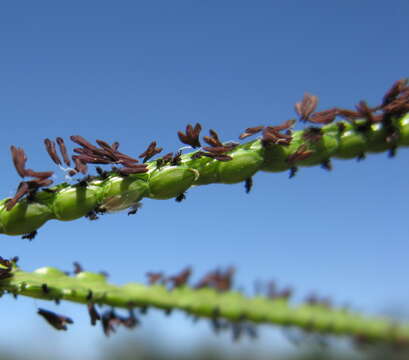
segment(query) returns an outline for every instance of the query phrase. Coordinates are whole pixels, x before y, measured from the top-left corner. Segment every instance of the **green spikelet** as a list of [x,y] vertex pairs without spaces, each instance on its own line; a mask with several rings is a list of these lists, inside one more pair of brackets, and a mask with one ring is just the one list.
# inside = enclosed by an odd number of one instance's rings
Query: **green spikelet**
[[294,326],[311,331],[328,334],[358,336],[367,340],[389,343],[409,344],[409,324],[398,326],[383,318],[377,317],[368,317],[352,311],[311,304],[291,305],[286,298],[279,298],[273,299],[263,296],[247,297],[237,291],[218,291],[212,288],[206,288],[196,289],[186,285],[180,286],[171,290],[162,285],[155,285],[147,286],[142,284],[132,283],[121,286],[116,286],[108,283],[103,275],[89,272],[80,272],[74,276],[68,276],[56,268],[48,267],[41,268],[31,273],[25,272],[13,265],[8,271],[1,265],[0,272],[0,291],[46,300],[64,300],[84,304],[91,303],[129,309],[140,307],[152,307],[165,310],[180,310],[197,317],[212,319],[216,316],[233,322],[247,321],[256,324],[272,324],[286,326]]
[[[350,159],[359,157],[367,153],[375,153],[409,146],[409,114],[395,119],[386,128],[381,122],[365,127],[365,120],[358,120],[353,124],[345,122],[332,123],[321,128],[310,128],[293,132],[291,142],[287,144],[263,143],[262,139],[255,140],[236,146],[225,154],[230,159],[223,161],[207,157],[195,157],[196,151],[182,156],[178,165],[167,165],[159,167],[157,161],[147,162],[148,173],[125,176],[121,176],[115,173],[104,179],[96,179],[74,185],[61,184],[46,191],[39,191],[30,200],[22,199],[10,210],[6,210],[7,198],[0,203],[0,232],[9,235],[21,235],[33,232],[50,219],[69,221],[82,217],[93,211],[117,211],[132,207],[145,197],[156,199],[170,199],[182,194],[192,186],[216,183],[232,184],[244,181],[259,171],[266,172],[281,172],[293,167],[314,166],[322,164],[332,158]],[[391,128],[394,135],[393,142],[390,139]]]

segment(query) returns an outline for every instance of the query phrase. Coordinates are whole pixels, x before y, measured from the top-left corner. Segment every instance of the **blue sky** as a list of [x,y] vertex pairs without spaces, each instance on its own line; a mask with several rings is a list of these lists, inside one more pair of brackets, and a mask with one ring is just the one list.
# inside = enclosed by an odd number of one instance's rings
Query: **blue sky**
[[[174,1],[135,2],[91,1],[84,2],[20,1],[0,5],[0,116],[3,135],[0,150],[3,171],[1,181],[2,199],[14,193],[19,179],[12,165],[9,145],[23,146],[28,155],[28,166],[38,170],[55,170],[60,182],[64,176],[48,158],[42,144],[43,138],[79,134],[90,140],[120,141],[123,152],[138,155],[154,139],[169,152],[181,146],[175,134],[189,123],[201,122],[205,129],[216,129],[224,140],[234,140],[246,127],[264,124],[277,124],[294,116],[293,104],[307,91],[320,96],[320,110],[335,106],[351,108],[361,99],[375,105],[394,81],[407,76],[409,49],[408,1],[394,1],[393,6],[381,1],[338,2],[318,1]],[[76,259],[88,270],[108,270],[114,283],[145,281],[145,271],[157,270],[173,273],[191,264],[197,276],[217,266],[237,266],[237,285],[251,290],[255,280],[277,280],[280,284],[293,286],[299,299],[314,290],[340,304],[348,303],[360,310],[378,314],[388,308],[402,308],[409,302],[409,292],[405,282],[409,275],[407,260],[409,231],[407,220],[408,149],[401,149],[393,160],[384,154],[371,155],[364,161],[334,161],[334,172],[328,173],[319,168],[301,169],[296,178],[288,180],[288,173],[257,174],[252,194],[246,195],[242,185],[214,185],[190,189],[185,202],[145,200],[143,210],[132,218],[122,214],[106,216],[94,223],[83,219],[70,223],[50,222],[41,229],[37,238],[31,243],[16,237],[0,236],[2,256],[20,255],[22,267],[29,270],[49,264],[68,270]],[[63,335],[50,329],[35,314],[36,306],[56,307],[29,299],[13,300],[4,297],[0,309],[2,332],[19,339],[10,342],[17,347],[32,338],[38,347],[52,337],[55,349],[75,357],[90,351],[87,342],[104,343],[101,330],[88,327],[85,309],[79,306],[66,304],[56,309],[75,318],[79,322]],[[146,327],[177,346],[187,338],[195,340],[210,333],[205,326],[194,327],[181,316],[169,321],[155,315],[146,318]],[[266,329],[266,344],[270,335]]]

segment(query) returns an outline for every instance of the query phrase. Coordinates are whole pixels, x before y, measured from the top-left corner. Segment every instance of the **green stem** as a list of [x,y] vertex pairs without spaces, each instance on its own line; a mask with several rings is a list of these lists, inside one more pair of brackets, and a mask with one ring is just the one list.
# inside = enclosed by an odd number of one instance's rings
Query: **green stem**
[[[293,132],[291,142],[287,144],[263,143],[260,139],[241,144],[226,154],[231,157],[231,161],[221,161],[206,157],[194,158],[195,152],[183,155],[179,164],[174,166],[159,166],[158,160],[147,163],[149,171],[143,174],[131,175],[124,177],[112,172],[106,179],[99,178],[73,185],[65,183],[37,193],[29,199],[25,198],[21,200],[9,211],[6,207],[7,199],[0,201],[0,233],[11,235],[20,235],[32,233],[50,219],[69,221],[85,216],[93,211],[117,211],[136,206],[142,198],[163,199],[178,197],[192,186],[219,183],[231,184],[246,181],[259,171],[270,172],[280,172],[296,167],[311,166],[326,164],[332,158],[349,159],[363,156],[367,153],[375,153],[387,151],[395,151],[398,147],[409,147],[409,114],[399,118],[391,119],[388,124],[378,123],[368,125],[367,120],[357,120],[353,123],[347,122],[332,123],[319,129],[310,127],[300,131]],[[306,152],[310,156],[303,156]]]
[[183,286],[170,290],[161,285],[155,285],[147,286],[142,284],[132,283],[121,286],[116,286],[108,283],[103,275],[87,272],[81,272],[73,277],[69,276],[55,268],[47,267],[41,268],[31,273],[25,272],[14,266],[10,277],[0,281],[0,291],[7,291],[16,295],[20,295],[47,300],[64,300],[84,304],[92,303],[130,309],[141,307],[152,307],[167,310],[177,309],[199,318],[222,318],[233,322],[248,321],[256,323],[274,324],[284,326],[293,326],[310,331],[335,335],[346,335],[358,337],[370,342],[375,341],[391,343],[409,343],[409,324],[397,326],[386,319],[379,317],[364,316],[358,313],[344,309],[330,308],[326,306],[302,304],[297,306],[291,304],[284,298],[273,299],[263,296],[247,297],[236,291],[220,292],[210,288],[195,289],[187,286]]

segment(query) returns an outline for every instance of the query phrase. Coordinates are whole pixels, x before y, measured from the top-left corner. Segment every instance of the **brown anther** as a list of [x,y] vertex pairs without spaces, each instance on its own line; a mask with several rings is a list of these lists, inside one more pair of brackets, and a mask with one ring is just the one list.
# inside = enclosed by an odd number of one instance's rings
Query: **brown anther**
[[223,146],[219,146],[215,147],[203,147],[203,151],[204,150],[211,153],[216,154],[223,154],[231,150],[231,148]]
[[116,162],[119,160],[117,156],[117,151],[112,148],[108,143],[102,140],[97,139],[96,141],[99,146],[100,146],[104,153],[104,156],[108,158],[112,162]]
[[26,176],[34,177],[40,179],[46,179],[50,177],[55,173],[51,171],[42,172],[38,172],[34,171],[31,169],[26,169]]
[[220,161],[228,161],[232,160],[232,158],[231,156],[222,154],[222,155],[215,154],[208,152],[201,151],[197,151],[190,157],[193,159],[197,159],[203,156],[204,156]]
[[53,182],[53,180],[46,178],[41,178],[32,180],[26,182],[31,190],[35,192],[35,191],[41,187],[45,187],[51,185]]
[[360,113],[358,112],[346,109],[343,109],[337,108],[337,115],[342,117],[349,121],[352,121],[357,119],[361,117]]
[[170,162],[172,164],[170,165],[176,166],[181,164],[181,159],[182,161],[181,156],[181,151],[177,151],[173,156]]
[[214,159],[220,161],[226,162],[229,161],[233,159],[232,157],[228,155],[220,154],[204,153],[203,155]]
[[67,330],[67,324],[73,324],[73,320],[71,318],[61,315],[55,313],[44,309],[39,308],[38,310],[38,314],[44,318],[48,323],[56,329],[59,330]]
[[167,282],[171,282],[173,284],[173,288],[179,287],[185,285],[186,285],[187,282],[192,272],[191,268],[189,267],[187,267],[187,268],[183,270],[178,274],[167,278],[166,280]]
[[156,141],[154,141],[150,143],[147,149],[143,153],[139,155],[139,158],[143,158],[143,163],[144,163],[154,156],[162,151],[162,148],[157,148],[156,145],[157,145]]
[[218,136],[217,132],[211,129],[209,132],[210,136],[204,136],[203,139],[206,143],[213,147],[222,147],[224,146],[220,140]]
[[327,110],[313,113],[308,119],[309,122],[320,124],[328,124],[334,121],[336,117],[338,114],[338,109],[336,108],[335,108]]
[[367,101],[360,101],[356,106],[357,111],[361,117],[365,118],[371,124],[375,122],[374,116],[373,113],[374,109],[371,109],[366,102]]
[[282,134],[277,130],[273,128],[275,127],[265,127],[263,131],[262,140],[262,144],[265,146],[271,143],[274,144],[287,145],[291,144],[292,136],[288,134]]
[[146,275],[148,278],[148,283],[151,285],[155,284],[160,281],[165,279],[163,273],[157,272],[147,272]]
[[408,80],[409,79],[401,79],[397,81],[392,85],[392,86],[386,93],[383,98],[382,106],[385,106],[389,104],[393,101],[407,88]]
[[257,126],[255,127],[247,128],[241,135],[240,133],[239,139],[243,140],[244,139],[257,133],[258,133],[263,130],[264,126]]
[[115,153],[116,157],[120,160],[117,162],[122,163],[120,162],[124,161],[132,163],[137,163],[140,161],[132,157],[125,154],[121,153],[117,151],[117,152]]
[[314,143],[318,142],[322,139],[323,133],[321,128],[315,127],[309,127],[305,129],[302,135],[302,137],[303,139],[312,143]]
[[98,150],[97,148],[82,137],[78,135],[69,136],[71,137],[69,138],[74,142],[82,146],[82,147],[92,151]]
[[135,174],[145,173],[148,171],[148,167],[146,165],[138,164],[131,167],[125,167],[118,169],[119,174],[126,176],[128,175]]
[[14,197],[10,199],[6,202],[6,210],[9,211],[13,208],[20,199],[29,192],[29,187],[27,183],[28,182],[21,182],[18,187],[18,188]]
[[113,163],[112,162],[111,160],[101,157],[94,156],[90,156],[85,154],[80,154],[82,155],[73,155],[76,157],[80,159],[83,163],[98,164],[104,165],[109,164]]
[[233,267],[229,267],[226,271],[222,271],[217,269],[209,273],[203,277],[195,287],[196,288],[210,287],[215,289],[219,291],[226,291],[230,290],[232,285],[233,277],[235,270]]
[[82,161],[78,156],[74,155],[72,158],[74,162],[75,166],[75,170],[78,172],[82,173],[82,174],[86,175],[88,171],[88,168],[85,162]]
[[12,155],[12,159],[15,167],[20,177],[24,178],[26,175],[25,166],[27,159],[26,155],[23,149],[22,148],[18,148],[14,146],[11,146],[10,148]]
[[64,140],[60,137],[57,137],[56,140],[58,145],[65,164],[68,166],[72,165],[71,164],[71,162],[69,158],[68,152],[66,148]]
[[315,110],[317,106],[318,102],[318,97],[308,93],[305,93],[303,98],[302,101],[295,104],[295,109],[296,113],[300,116],[300,120],[303,121],[308,121],[310,116]]
[[313,151],[309,150],[307,150],[307,146],[304,144],[303,144],[299,146],[295,153],[292,154],[287,157],[287,162],[291,164],[301,161],[306,159],[313,154]]
[[197,148],[201,146],[199,138],[200,133],[202,128],[200,124],[196,123],[195,127],[193,129],[193,126],[189,124],[186,127],[186,133],[181,132],[183,131],[178,131],[177,133],[179,138],[182,143],[192,146],[193,148]]
[[382,107],[382,112],[383,110],[385,116],[400,116],[409,112],[409,87],[405,87],[401,92],[398,97],[391,102],[386,105]]
[[62,163],[56,151],[55,144],[54,142],[47,138],[43,140],[45,141],[44,142],[46,149],[47,152],[55,164],[59,165],[63,164]]
[[291,119],[289,120],[288,120],[279,125],[275,126],[267,126],[268,129],[274,131],[279,131],[288,130],[292,128],[295,125],[296,121],[295,119]]

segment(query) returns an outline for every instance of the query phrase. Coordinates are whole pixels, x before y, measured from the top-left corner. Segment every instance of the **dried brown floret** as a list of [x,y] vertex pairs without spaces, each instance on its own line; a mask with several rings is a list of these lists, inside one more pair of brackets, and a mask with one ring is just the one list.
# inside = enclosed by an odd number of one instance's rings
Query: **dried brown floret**
[[313,151],[307,149],[307,145],[303,144],[299,146],[295,153],[292,154],[287,157],[287,162],[289,163],[293,163],[304,160],[313,154]]
[[154,156],[162,151],[164,149],[156,147],[157,144],[156,141],[154,141],[150,143],[147,149],[143,153],[139,155],[139,158],[143,158],[143,163],[144,163]]
[[159,272],[147,272],[146,275],[148,278],[148,283],[151,285],[155,284],[158,282],[165,279],[163,273]]
[[115,154],[116,156],[119,160],[118,162],[121,163],[121,161],[125,161],[133,163],[137,163],[140,161],[132,157],[125,154],[121,153],[117,151]]
[[300,116],[300,120],[303,121],[308,121],[310,116],[315,110],[317,106],[318,102],[318,97],[308,93],[305,93],[303,98],[302,101],[295,104],[295,109],[296,113]]
[[187,268],[183,270],[178,274],[167,278],[166,281],[172,283],[173,287],[174,288],[182,286],[186,284],[192,272],[191,268],[189,267],[187,267]]
[[51,179],[43,178],[28,181],[20,182],[15,195],[13,198],[8,200],[6,204],[6,208],[8,211],[12,209],[20,199],[26,195],[29,200],[33,200],[35,192],[41,187],[49,186],[53,182]]
[[382,107],[382,110],[386,116],[399,116],[405,114],[409,112],[409,87],[405,87],[401,92],[398,97],[386,105]]
[[273,144],[289,145],[291,142],[292,138],[291,134],[283,134],[271,127],[265,127],[262,134],[262,144],[265,146],[272,143]]
[[118,169],[118,172],[122,175],[127,175],[134,174],[145,173],[148,171],[148,167],[145,165],[141,164],[137,164],[131,167],[125,167]]
[[175,153],[172,158],[170,162],[171,162],[171,165],[176,166],[176,165],[180,165],[182,158],[181,160],[181,156],[182,154],[180,150],[176,152]]
[[308,119],[309,122],[321,124],[328,124],[334,121],[336,117],[338,114],[338,110],[337,108],[333,108],[328,110],[313,113]]
[[230,151],[231,149],[227,147],[223,146],[212,147],[208,146],[210,147],[203,147],[203,151],[204,150],[211,153],[218,154],[224,154],[226,152]]
[[[262,143],[264,147],[270,144],[274,144],[289,145],[291,142],[292,138],[291,134],[291,130],[290,130],[296,121],[293,119],[288,120],[281,124],[276,126],[268,126],[264,127],[262,134]],[[286,133],[282,133],[280,132],[286,129]]]
[[358,112],[346,109],[343,109],[337,108],[337,115],[342,117],[349,121],[352,121],[361,117],[360,113]]
[[34,192],[41,187],[45,187],[51,185],[53,182],[53,180],[46,178],[38,178],[40,179],[31,180],[26,182],[29,186],[30,190],[34,190]]
[[206,143],[213,147],[222,147],[224,146],[221,142],[218,136],[217,132],[211,129],[210,131],[209,129],[210,136],[204,136],[203,139]]
[[6,208],[9,212],[11,210],[22,197],[28,193],[29,189],[29,187],[27,183],[25,182],[21,182],[18,187],[15,196],[11,199],[9,199],[6,203]]
[[72,165],[71,164],[71,162],[69,158],[68,152],[66,148],[64,140],[60,137],[57,137],[56,139],[57,143],[59,146],[60,151],[63,157],[64,163],[68,166]]
[[224,271],[217,269],[205,275],[198,283],[195,287],[197,288],[210,287],[215,289],[219,291],[227,291],[231,289],[233,280],[233,276],[236,270],[232,267],[230,267]]
[[200,147],[201,146],[199,138],[200,133],[202,128],[200,124],[196,123],[195,127],[193,129],[193,126],[189,124],[186,127],[186,133],[181,132],[183,131],[178,131],[178,136],[181,142],[188,145],[192,146],[194,148]]
[[69,136],[71,137],[69,138],[74,142],[80,145],[84,148],[91,150],[98,150],[97,147],[96,147],[90,143],[82,137],[78,135]]
[[239,139],[243,140],[244,139],[257,133],[258,133],[263,130],[264,126],[257,126],[255,127],[247,128],[241,135],[240,133]]
[[43,140],[45,141],[44,142],[46,149],[47,152],[55,164],[59,165],[63,164],[62,163],[56,151],[55,144],[54,142],[47,138]]
[[296,121],[295,119],[289,119],[291,120],[284,121],[282,124],[274,126],[267,126],[267,127],[269,130],[278,131],[288,130],[292,128],[295,125]]
[[303,139],[312,143],[314,143],[318,142],[322,139],[323,133],[322,129],[317,127],[309,127],[305,129],[302,135],[302,137]]
[[40,179],[46,179],[50,177],[55,173],[51,171],[42,172],[38,172],[34,171],[31,169],[26,169],[26,176],[34,177]]
[[197,151],[190,157],[193,159],[197,159],[203,156],[204,156],[220,161],[228,161],[232,160],[232,157],[227,155],[220,155],[202,151]]
[[99,146],[104,150],[104,155],[106,156],[114,162],[118,161],[118,158],[116,154],[118,152],[110,146],[108,143],[102,140],[97,139],[96,141]]
[[44,309],[39,308],[38,310],[38,314],[44,318],[48,323],[56,329],[59,330],[67,330],[67,324],[73,324],[73,320],[71,318],[61,315],[55,313]]
[[406,89],[407,89],[408,79],[401,79],[397,81],[392,85],[392,86],[386,93],[383,98],[382,106],[386,106],[387,105],[393,101]]
[[270,281],[267,285],[267,289],[266,296],[272,300],[277,299],[289,299],[294,291],[289,287],[286,287],[280,290],[278,289],[276,284],[274,281]]
[[85,155],[87,154],[83,154],[79,155],[75,155],[83,162],[85,163],[98,164],[102,164],[100,165],[107,164],[111,164],[112,162],[111,160],[100,157]]
[[25,166],[27,159],[26,155],[23,149],[22,148],[18,148],[14,146],[11,146],[12,159],[15,167],[19,175],[23,178],[26,176]]
[[78,156],[74,155],[72,158],[74,162],[75,166],[75,170],[78,172],[82,173],[82,174],[86,175],[88,171],[88,168],[85,162],[82,161]]
[[370,123],[374,123],[376,122],[376,118],[375,118],[373,113],[375,109],[371,109],[366,102],[367,101],[360,101],[356,106],[357,112],[359,113],[360,117],[365,118]]

